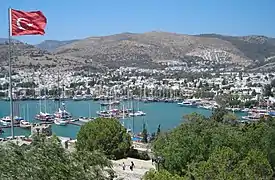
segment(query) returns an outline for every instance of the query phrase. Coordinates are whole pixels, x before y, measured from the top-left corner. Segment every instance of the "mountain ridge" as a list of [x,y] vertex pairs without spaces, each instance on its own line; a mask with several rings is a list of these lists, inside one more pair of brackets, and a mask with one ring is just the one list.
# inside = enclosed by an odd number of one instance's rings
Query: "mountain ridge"
[[70,57],[84,64],[91,62],[101,64],[108,67],[114,68],[122,66],[152,67],[160,62],[173,60],[178,62],[185,63],[187,67],[207,67],[240,68],[252,68],[264,66],[269,63],[273,64],[275,53],[275,38],[272,38],[260,35],[242,36],[234,36],[215,34],[208,34],[190,35],[157,31],[141,33],[131,33],[127,32],[123,33],[105,36],[93,36],[82,39],[70,40],[65,41],[51,40],[44,41],[34,47],[47,51],[53,56],[57,56],[61,58]]

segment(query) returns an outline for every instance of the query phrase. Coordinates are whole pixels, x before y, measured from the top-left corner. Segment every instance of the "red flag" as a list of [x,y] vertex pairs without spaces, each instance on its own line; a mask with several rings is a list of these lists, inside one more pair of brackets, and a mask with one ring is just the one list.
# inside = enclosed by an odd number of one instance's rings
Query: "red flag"
[[36,34],[43,35],[45,34],[45,31],[44,31],[47,21],[46,17],[45,17],[41,11],[34,11],[28,12],[11,9],[10,12],[10,30],[11,36],[31,35],[38,35]]

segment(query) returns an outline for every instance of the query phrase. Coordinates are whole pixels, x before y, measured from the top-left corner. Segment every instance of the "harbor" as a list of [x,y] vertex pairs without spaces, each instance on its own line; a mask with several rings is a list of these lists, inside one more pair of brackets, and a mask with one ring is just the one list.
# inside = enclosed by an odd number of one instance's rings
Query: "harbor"
[[[142,131],[143,124],[145,123],[148,130],[151,133],[156,131],[159,124],[163,130],[168,130],[173,128],[182,122],[185,115],[195,112],[209,117],[212,113],[211,109],[206,109],[201,107],[183,106],[178,105],[176,102],[172,103],[160,102],[150,102],[138,101],[122,101],[118,107],[118,109],[127,109],[129,104],[137,113],[138,110],[147,113],[143,116],[127,116],[119,118],[122,124],[128,129],[132,129],[136,134]],[[66,107],[66,111],[71,114],[72,118],[66,126],[58,125],[53,122],[48,122],[52,124],[52,132],[58,136],[68,137],[75,139],[81,126],[85,122],[75,121],[81,117],[98,117],[97,112],[104,107],[101,106],[102,101],[80,101],[66,100],[64,103]],[[53,114],[58,110],[59,104],[58,102],[51,100],[45,100],[41,107],[41,101],[15,101],[15,115],[19,116],[31,123],[43,123],[46,121],[40,121],[35,118],[41,111]],[[5,117],[9,115],[8,101],[0,101],[0,116]],[[25,128],[20,128],[18,124],[15,127],[15,136],[26,135],[26,136],[30,135],[30,130]],[[4,132],[0,136],[1,138],[10,136],[10,128],[3,128]],[[240,117],[245,115],[248,113],[240,112],[235,113]]]

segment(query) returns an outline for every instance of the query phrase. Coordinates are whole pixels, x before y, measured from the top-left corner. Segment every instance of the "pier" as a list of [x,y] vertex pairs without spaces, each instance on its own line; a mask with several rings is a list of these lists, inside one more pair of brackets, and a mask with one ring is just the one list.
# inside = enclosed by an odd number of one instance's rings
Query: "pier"
[[69,121],[68,124],[70,124],[78,126],[82,126],[83,124],[75,122],[73,122]]
[[[44,124],[54,124],[54,122],[52,121],[43,121],[45,122],[31,123],[34,124],[41,124],[39,125]],[[70,124],[78,126],[82,126],[82,124],[80,123],[74,122],[70,122],[69,120],[68,124]],[[4,125],[0,126],[0,129],[11,128],[11,125],[3,126]],[[14,124],[14,127],[20,127],[20,124]]]
[[[9,128],[11,128],[11,125],[7,125],[9,126],[0,126],[0,129]],[[14,124],[14,127],[20,127],[20,124]]]

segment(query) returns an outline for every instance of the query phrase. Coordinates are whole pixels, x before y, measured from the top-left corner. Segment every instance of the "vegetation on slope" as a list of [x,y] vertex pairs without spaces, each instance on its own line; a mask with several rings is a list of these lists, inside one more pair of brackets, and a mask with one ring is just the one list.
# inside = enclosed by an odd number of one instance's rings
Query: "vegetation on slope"
[[0,149],[0,179],[3,180],[70,180],[106,180],[111,178],[109,177],[115,173],[111,170],[112,164],[105,156],[98,152],[87,152],[81,151],[69,152],[64,149],[56,137],[51,138],[37,137],[32,143],[31,145],[21,146],[21,147],[13,143],[1,144]]
[[164,160],[160,165],[160,171],[156,173],[152,170],[145,175],[144,179],[149,180],[176,179],[174,180],[187,179],[233,179],[237,180],[264,179],[270,179],[274,176],[275,160],[275,143],[274,139],[275,135],[275,123],[271,117],[267,120],[249,124],[242,125],[223,119],[229,119],[225,112],[219,109],[209,118],[197,114],[187,115],[187,121],[183,123],[172,131],[163,134],[157,138],[153,145],[156,156],[161,156]]
[[97,118],[96,120],[89,122],[82,126],[77,136],[77,149],[81,151],[83,150],[87,151],[91,151],[98,150],[103,153],[110,158],[115,159],[120,159],[126,157],[130,149],[131,145],[131,138],[126,129],[121,124],[118,120],[114,119],[106,118]]

